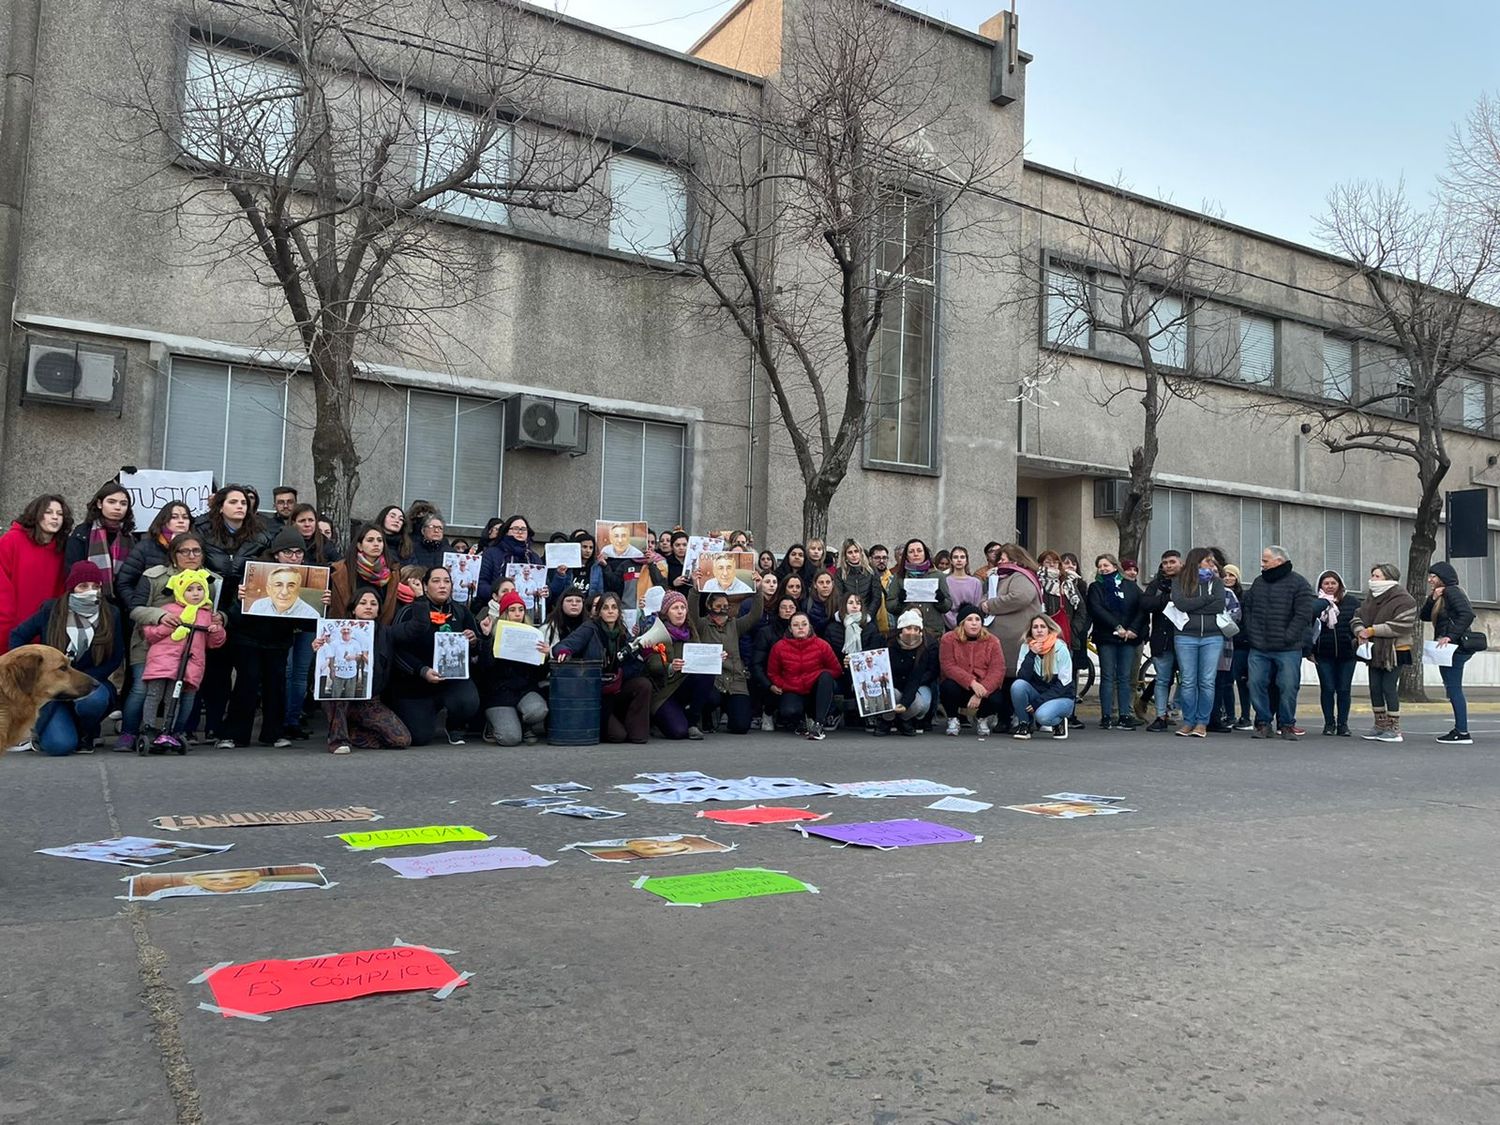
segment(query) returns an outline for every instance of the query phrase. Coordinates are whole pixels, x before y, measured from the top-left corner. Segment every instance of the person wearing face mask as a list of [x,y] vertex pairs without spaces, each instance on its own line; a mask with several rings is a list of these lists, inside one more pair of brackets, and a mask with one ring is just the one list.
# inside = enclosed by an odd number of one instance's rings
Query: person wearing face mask
[[1428,596],[1419,613],[1420,620],[1432,622],[1435,642],[1440,649],[1451,646],[1455,649],[1450,666],[1439,665],[1438,670],[1453,713],[1454,727],[1446,734],[1436,739],[1437,743],[1451,745],[1471,745],[1473,741],[1468,729],[1467,704],[1462,685],[1464,668],[1475,649],[1467,648],[1464,639],[1474,624],[1475,614],[1465,591],[1460,588],[1457,572],[1449,562],[1437,562],[1430,566],[1427,577]]
[[128,557],[134,545],[134,514],[130,496],[115,479],[100,487],[88,504],[84,518],[68,537],[64,553],[64,569],[86,559],[100,568],[106,575],[104,586],[107,598],[113,595],[118,571]]
[[1132,671],[1135,664],[1139,635],[1144,626],[1144,615],[1140,605],[1141,591],[1136,584],[1125,579],[1118,562],[1112,554],[1100,554],[1095,560],[1096,579],[1089,587],[1087,595],[1088,611],[1100,668],[1100,729],[1135,729],[1138,725],[1133,715]]
[[1226,611],[1225,592],[1215,559],[1209,549],[1200,547],[1190,551],[1172,586],[1170,603],[1188,618],[1176,630],[1173,640],[1175,661],[1181,677],[1179,698],[1183,716],[1182,725],[1175,733],[1180,736],[1205,738],[1213,708],[1217,671],[1224,640],[1217,617]]
[[689,617],[688,600],[680,591],[668,590],[663,596],[659,614],[641,616],[636,627],[636,636],[642,636],[658,620],[665,626],[669,639],[660,645],[644,649],[641,654],[652,683],[651,719],[659,735],[668,740],[701,740],[703,736],[697,703],[705,686],[711,686],[711,678],[683,673],[683,644],[698,642],[696,631]]
[[191,511],[185,503],[174,501],[165,505],[159,510],[145,533],[133,547],[124,562],[117,567],[114,573],[114,594],[117,604],[128,609],[128,602],[145,571],[153,567],[166,566],[170,561],[167,552],[168,545],[175,536],[189,531],[193,525]]
[[[476,595],[478,603],[482,605],[490,600],[501,579],[506,576],[507,566],[513,563],[535,565],[544,563],[544,558],[533,548],[534,536],[528,520],[524,516],[517,514],[504,521],[499,537],[482,553]],[[585,557],[583,566],[588,567],[589,561]]]
[[1400,724],[1399,676],[1401,668],[1413,664],[1414,635],[1418,628],[1418,605],[1400,582],[1400,568],[1393,563],[1378,563],[1370,570],[1368,595],[1357,610],[1352,628],[1357,644],[1371,646],[1366,660],[1369,690],[1374,718],[1373,728],[1361,737],[1366,740],[1396,743],[1404,742]]
[[898,618],[896,635],[889,647],[892,682],[897,698],[894,715],[878,715],[874,734],[889,735],[893,729],[903,736],[912,736],[921,733],[931,712],[940,676],[938,646],[928,641],[920,611],[909,610]]
[[792,617],[800,611],[797,600],[784,593],[777,596],[767,620],[756,629],[751,662],[749,669],[753,699],[761,712],[761,730],[772,733],[776,728],[776,712],[779,706],[779,698],[773,690],[768,670],[771,650],[787,633]]
[[116,706],[117,694],[109,680],[122,663],[124,651],[120,612],[103,595],[105,572],[87,559],[74,564],[68,571],[61,596],[43,603],[36,612],[7,633],[9,648],[38,642],[63,651],[74,668],[97,681],[94,690],[80,699],[47,701],[37,715],[32,746],[45,755],[60,756],[91,748],[98,737],[103,719]]
[[691,622],[701,643],[718,644],[724,649],[722,671],[711,683],[701,684],[698,705],[705,731],[717,729],[717,715],[721,710],[725,714],[729,734],[743,735],[750,730],[754,713],[743,654],[742,643],[761,620],[765,604],[763,592],[744,600],[751,605],[751,611],[742,615],[734,613],[727,595],[709,594],[704,600],[706,610],[699,615],[697,598],[689,598],[687,602]]
[[1320,702],[1324,718],[1323,736],[1350,737],[1348,723],[1358,642],[1352,630],[1361,601],[1346,591],[1342,577],[1335,570],[1326,570],[1319,576],[1316,587],[1319,599],[1319,616],[1314,628],[1314,636],[1307,655],[1315,664],[1320,686]]
[[0,540],[0,652],[8,651],[10,632],[38,610],[42,604],[61,595],[65,573],[63,565],[64,545],[73,524],[71,511],[62,496],[48,494],[33,499]]
[[766,669],[772,692],[778,702],[777,720],[790,728],[800,724],[803,737],[816,741],[825,739],[825,727],[832,711],[837,681],[843,667],[827,642],[813,633],[811,622],[805,613],[798,612],[792,616],[785,635],[771,646]]
[[465,745],[463,734],[480,709],[479,693],[473,679],[443,679],[433,666],[435,643],[433,637],[439,632],[462,634],[467,639],[471,656],[480,646],[480,625],[467,605],[452,601],[452,579],[447,567],[439,565],[428,571],[423,595],[399,610],[391,630],[395,666],[388,692],[388,703],[411,733],[413,745],[420,746],[431,743],[438,729],[438,712],[446,712],[446,741],[451,745]]
[[1019,723],[1012,737],[1029,740],[1040,726],[1050,728],[1053,739],[1067,740],[1069,721],[1075,705],[1072,686],[1071,652],[1062,642],[1059,625],[1047,614],[1036,614],[1029,625],[1027,639],[1018,652],[1016,666],[1017,672],[1011,687],[1012,704]]

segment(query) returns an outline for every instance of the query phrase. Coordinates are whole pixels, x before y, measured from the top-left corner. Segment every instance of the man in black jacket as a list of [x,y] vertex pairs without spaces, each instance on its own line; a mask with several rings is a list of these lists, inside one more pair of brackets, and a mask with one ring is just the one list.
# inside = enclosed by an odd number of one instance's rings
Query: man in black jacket
[[1244,634],[1249,645],[1249,685],[1256,723],[1252,738],[1273,737],[1270,690],[1273,678],[1279,691],[1278,709],[1274,719],[1283,740],[1296,741],[1295,718],[1303,650],[1309,646],[1311,628],[1318,615],[1318,599],[1308,581],[1294,571],[1286,548],[1272,544],[1261,553],[1261,573],[1243,599]]
[[1140,608],[1150,614],[1149,647],[1155,673],[1154,693],[1156,716],[1146,730],[1159,733],[1169,730],[1170,691],[1176,667],[1175,652],[1176,628],[1163,612],[1172,599],[1172,586],[1182,566],[1182,555],[1176,550],[1170,549],[1162,553],[1159,569],[1155,577],[1146,587],[1140,601]]

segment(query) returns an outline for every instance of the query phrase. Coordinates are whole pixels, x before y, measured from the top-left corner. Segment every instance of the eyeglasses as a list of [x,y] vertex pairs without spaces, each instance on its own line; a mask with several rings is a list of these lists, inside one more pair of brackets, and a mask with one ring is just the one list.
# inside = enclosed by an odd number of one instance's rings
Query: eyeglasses
[[174,554],[184,557],[201,557],[204,553],[201,548],[180,548]]

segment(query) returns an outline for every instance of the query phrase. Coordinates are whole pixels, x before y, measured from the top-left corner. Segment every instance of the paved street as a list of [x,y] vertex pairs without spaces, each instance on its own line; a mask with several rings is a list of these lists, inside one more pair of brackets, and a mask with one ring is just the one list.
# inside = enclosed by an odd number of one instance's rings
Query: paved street
[[[1310,735],[1301,744],[1083,732],[1064,742],[834,735],[820,745],[769,733],[639,748],[438,748],[405,752],[205,751],[179,758],[9,756],[0,763],[0,929],[9,955],[1,979],[0,1122],[22,1125],[197,1122],[313,1125],[593,1123],[1262,1122],[1492,1122],[1500,1118],[1496,921],[1500,919],[1500,715],[1475,716],[1476,747],[1433,746],[1447,716],[1428,714],[1407,724],[1431,733],[1397,748]],[[149,830],[153,815],[354,804],[377,806],[387,827],[465,822],[560,861],[553,867],[404,882],[324,834],[360,824],[186,832],[186,839],[235,844],[228,863],[194,860],[188,868],[308,861],[326,865],[335,890],[127,905],[113,898],[127,869],[35,855],[35,848]],[[984,834],[984,842],[894,850],[836,849],[781,827],[713,828],[709,835],[740,846],[732,855],[614,866],[555,851],[569,841],[703,829],[695,809],[632,803],[606,790],[645,769],[698,769],[722,777],[793,774],[827,780],[921,777],[971,788],[997,808],[974,815],[923,810],[929,799],[807,799],[839,821],[919,816]],[[456,950],[452,963],[477,975],[443,1004],[416,992],[300,1009],[257,1024],[197,1011],[209,990],[186,982],[213,963],[385,946],[395,938]],[[734,867],[783,868],[823,891],[683,909],[631,888],[636,876]],[[624,820],[595,823],[489,806],[536,783],[567,780],[593,785],[596,803],[629,811]],[[1056,823],[999,808],[1061,790],[1124,794],[1137,814]]]

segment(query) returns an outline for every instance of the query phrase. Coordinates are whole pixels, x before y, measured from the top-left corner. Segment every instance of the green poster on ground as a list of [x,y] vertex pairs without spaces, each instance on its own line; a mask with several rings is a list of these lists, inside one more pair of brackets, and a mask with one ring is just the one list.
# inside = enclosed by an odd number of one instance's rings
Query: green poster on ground
[[670,904],[700,906],[709,903],[738,899],[801,892],[818,893],[818,889],[782,872],[756,868],[743,868],[724,871],[661,877],[642,877],[634,885],[664,899]]
[[338,838],[345,842],[351,850],[365,850],[423,844],[490,841],[495,838],[471,826],[442,825],[337,834]]

